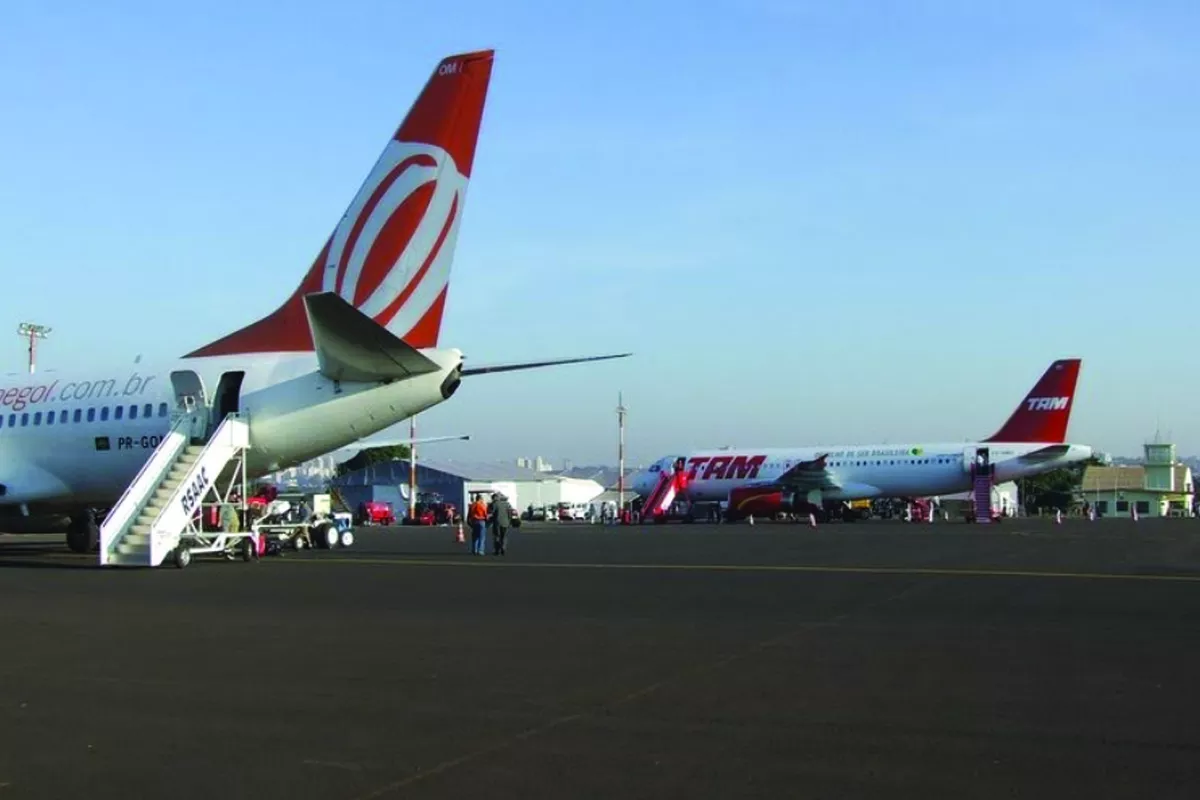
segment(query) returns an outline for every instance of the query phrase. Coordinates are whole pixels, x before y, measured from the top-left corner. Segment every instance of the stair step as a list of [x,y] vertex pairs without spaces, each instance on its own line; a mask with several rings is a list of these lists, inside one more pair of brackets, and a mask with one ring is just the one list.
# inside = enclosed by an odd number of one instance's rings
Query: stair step
[[164,489],[170,491],[174,491],[182,482],[182,480],[178,478],[170,478],[160,483],[160,489]]
[[138,523],[132,526],[129,533],[124,537],[126,541],[134,536],[147,537],[151,534],[151,525]]

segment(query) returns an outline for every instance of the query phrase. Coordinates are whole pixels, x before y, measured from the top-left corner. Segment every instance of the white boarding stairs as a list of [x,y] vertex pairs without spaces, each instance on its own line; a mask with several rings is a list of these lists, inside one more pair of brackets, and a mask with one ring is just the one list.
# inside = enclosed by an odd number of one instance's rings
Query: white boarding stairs
[[247,534],[207,533],[196,515],[210,494],[217,492],[216,503],[229,503],[228,490],[222,498],[216,483],[231,462],[238,461],[228,484],[231,490],[238,477],[243,484],[242,503],[245,497],[244,453],[249,446],[249,425],[238,414],[230,414],[221,423],[206,444],[192,444],[204,433],[209,411],[202,406],[181,413],[167,434],[104,521],[100,529],[100,565],[158,567],[169,556],[174,555],[177,566],[186,566],[192,552],[216,552],[227,549],[229,542],[251,536]]

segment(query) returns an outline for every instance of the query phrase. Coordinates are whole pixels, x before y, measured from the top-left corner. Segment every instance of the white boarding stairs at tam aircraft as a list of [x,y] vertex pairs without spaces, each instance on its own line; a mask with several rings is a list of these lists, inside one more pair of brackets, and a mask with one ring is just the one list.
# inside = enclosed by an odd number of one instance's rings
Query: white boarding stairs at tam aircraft
[[[100,529],[100,565],[158,567],[170,556],[178,567],[187,566],[193,553],[231,552],[233,546],[241,542],[244,557],[250,557],[256,544],[251,533],[206,532],[197,514],[216,493],[215,504],[228,505],[231,489],[239,482],[243,484],[240,497],[245,498],[244,455],[249,446],[249,425],[239,414],[228,414],[205,444],[200,444],[209,419],[209,410],[202,405],[180,412],[171,429],[104,521]],[[222,494],[218,486],[223,484],[229,488]]]

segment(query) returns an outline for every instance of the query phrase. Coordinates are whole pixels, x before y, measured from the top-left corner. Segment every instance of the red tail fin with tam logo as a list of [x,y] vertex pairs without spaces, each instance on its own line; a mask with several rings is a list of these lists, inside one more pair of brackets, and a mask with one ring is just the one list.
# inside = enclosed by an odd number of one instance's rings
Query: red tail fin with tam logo
[[1081,364],[1081,359],[1063,359],[1052,364],[999,431],[984,441],[991,442],[1034,443],[1063,443],[1065,439]]

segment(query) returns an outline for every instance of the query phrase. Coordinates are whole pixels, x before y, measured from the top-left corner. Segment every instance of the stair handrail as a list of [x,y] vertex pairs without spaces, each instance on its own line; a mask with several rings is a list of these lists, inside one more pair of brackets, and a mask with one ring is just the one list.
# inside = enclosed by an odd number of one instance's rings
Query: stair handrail
[[[158,529],[164,517],[180,504],[183,493],[193,491],[203,496],[218,477],[216,471],[199,485],[194,484],[195,472],[203,467],[206,458],[211,448],[219,444],[226,444],[225,439],[229,439],[228,446],[243,450],[249,447],[248,432],[249,428],[246,416],[237,412],[232,412],[227,414],[209,438],[195,461],[191,463],[179,483],[163,503],[163,511],[150,526],[151,564],[156,566],[166,554],[164,542],[175,534],[165,533]],[[235,424],[242,426],[241,436],[233,436]]]
[[[185,434],[182,427],[192,428],[192,412],[179,416],[162,441],[143,465],[117,501],[111,508],[100,529],[100,542],[101,564],[107,564],[110,549],[115,538],[114,531],[121,531],[144,507],[149,494],[144,485],[153,473],[159,473],[176,458],[190,440],[190,432]],[[142,499],[136,503],[131,511],[122,509],[127,500],[139,492],[143,493]]]

